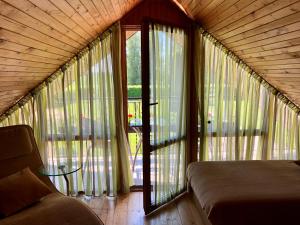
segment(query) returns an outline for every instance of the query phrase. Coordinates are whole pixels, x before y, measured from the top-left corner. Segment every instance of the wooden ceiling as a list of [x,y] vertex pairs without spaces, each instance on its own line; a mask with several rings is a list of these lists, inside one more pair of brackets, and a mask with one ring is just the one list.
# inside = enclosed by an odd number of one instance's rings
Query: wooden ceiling
[[0,115],[4,111],[55,71],[89,43],[102,31],[124,15],[137,4],[140,0],[4,0],[0,0]]
[[229,49],[242,59],[254,70],[298,105],[300,105],[300,0],[176,0],[181,4],[188,14],[201,23],[203,27],[211,33]]
[[[98,35],[102,31],[133,8],[140,0],[0,0],[0,114],[55,71]],[[227,47],[234,52],[250,66],[272,84],[284,93],[297,104],[300,105],[300,0],[177,0],[180,6],[186,11],[189,16],[198,21],[211,33]]]

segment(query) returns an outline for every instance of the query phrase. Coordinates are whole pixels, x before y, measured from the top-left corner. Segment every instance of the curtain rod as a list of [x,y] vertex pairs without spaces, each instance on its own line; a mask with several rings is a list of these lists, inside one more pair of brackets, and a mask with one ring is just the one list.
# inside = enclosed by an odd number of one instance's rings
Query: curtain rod
[[118,26],[119,22],[118,20],[117,22],[112,25],[94,39],[78,52],[69,60],[61,66],[53,73],[42,81],[42,82],[32,89],[26,95],[22,97],[18,100],[10,107],[4,112],[0,115],[0,122],[7,118],[9,116],[19,108],[23,106],[33,98],[39,91],[45,87],[63,73],[74,61],[79,59],[88,51],[94,46],[101,41],[111,34],[115,26]]
[[288,106],[298,114],[300,114],[300,106],[295,103],[288,97],[275,87],[266,80],[263,76],[258,73],[253,69],[246,63],[241,59],[232,51],[230,50],[218,40],[210,33],[207,31],[202,27],[197,24],[197,26],[204,37],[206,37],[213,42],[218,47],[228,56],[232,58],[238,64],[243,66],[245,70],[249,72],[251,76],[258,80],[271,92],[276,96]]

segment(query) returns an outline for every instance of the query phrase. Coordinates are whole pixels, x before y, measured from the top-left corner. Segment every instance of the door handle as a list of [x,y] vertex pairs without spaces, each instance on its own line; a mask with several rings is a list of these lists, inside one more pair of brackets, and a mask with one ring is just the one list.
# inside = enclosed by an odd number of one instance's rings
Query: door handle
[[154,102],[156,103],[152,103],[148,104],[151,106],[156,105],[158,105],[158,102]]

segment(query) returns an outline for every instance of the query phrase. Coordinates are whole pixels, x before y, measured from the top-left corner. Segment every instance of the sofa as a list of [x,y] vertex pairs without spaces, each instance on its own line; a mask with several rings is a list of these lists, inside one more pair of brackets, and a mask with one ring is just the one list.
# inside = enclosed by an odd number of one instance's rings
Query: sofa
[[[0,127],[0,181],[26,168],[32,172],[49,190],[47,194],[37,201],[27,207],[25,207],[13,214],[0,219],[0,225],[101,225],[103,224],[96,214],[82,202],[72,197],[68,197],[57,191],[57,190],[48,177],[40,175],[38,171],[43,165],[31,127],[24,125],[16,125],[18,126]],[[0,203],[5,200],[0,195]],[[2,206],[7,203],[2,202]],[[21,193],[24,190],[20,190]]]

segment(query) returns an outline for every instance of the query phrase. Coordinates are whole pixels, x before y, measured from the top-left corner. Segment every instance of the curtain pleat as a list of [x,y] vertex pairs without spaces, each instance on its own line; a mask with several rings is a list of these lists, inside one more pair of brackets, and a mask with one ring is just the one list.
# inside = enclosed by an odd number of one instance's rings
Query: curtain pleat
[[[99,196],[105,193],[113,197],[119,191],[127,192],[132,183],[132,179],[128,157],[129,147],[124,129],[121,76],[120,57],[120,25],[117,24],[90,45],[89,49],[84,50],[55,74],[55,78],[46,82],[43,88],[34,95],[31,100],[1,122],[2,126],[21,124],[27,124],[33,127],[35,135],[44,164],[50,170],[60,165],[65,165],[76,168],[81,167],[81,170],[69,175],[70,191],[73,195],[82,191],[86,194]],[[61,175],[52,178],[53,182],[60,191],[66,192],[66,185]]]
[[195,37],[195,79],[197,83],[197,99],[199,107],[198,111],[199,119],[199,134],[200,140],[198,156],[198,160],[238,160],[299,159],[299,122],[298,113],[290,107],[281,97],[281,95],[274,95],[272,90],[267,88],[259,77],[257,77],[248,70],[243,63],[239,63],[233,55],[227,51],[208,34],[203,34],[202,29],[197,29]]
[[[156,206],[161,205],[174,197],[185,188],[186,154],[186,124],[187,92],[186,88],[187,82],[187,36],[185,30],[157,24],[151,24],[149,31],[150,77],[150,102],[154,104],[150,106],[150,121],[151,129],[150,140],[153,150],[150,155],[151,184],[153,188],[151,195],[151,205]],[[163,145],[168,142],[172,142],[166,146]]]

